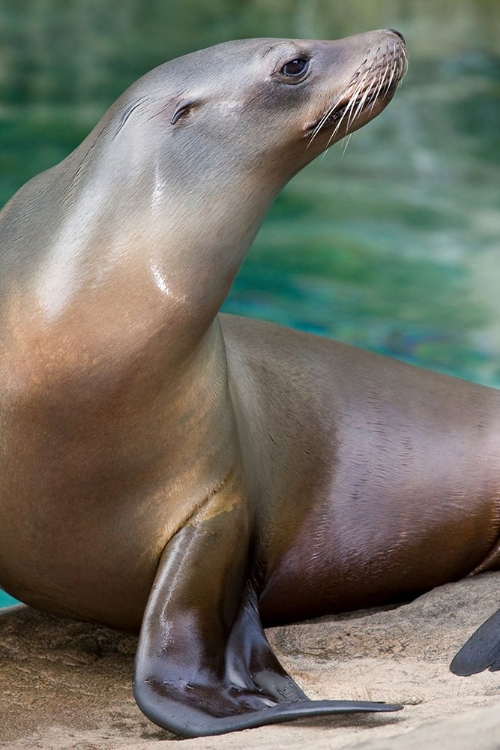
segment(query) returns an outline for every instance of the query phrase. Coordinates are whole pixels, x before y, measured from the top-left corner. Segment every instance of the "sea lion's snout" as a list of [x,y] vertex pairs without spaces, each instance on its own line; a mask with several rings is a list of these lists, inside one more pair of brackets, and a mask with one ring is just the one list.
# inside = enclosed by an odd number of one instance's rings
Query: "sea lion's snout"
[[[304,128],[306,136],[309,140],[308,149],[315,140],[322,150],[363,126],[380,113],[389,103],[407,70],[407,56],[404,36],[398,30],[388,29],[343,39],[332,43],[331,51],[330,76],[322,94],[327,101],[326,108]],[[324,59],[328,57],[329,43],[325,42],[327,46],[323,54]]]

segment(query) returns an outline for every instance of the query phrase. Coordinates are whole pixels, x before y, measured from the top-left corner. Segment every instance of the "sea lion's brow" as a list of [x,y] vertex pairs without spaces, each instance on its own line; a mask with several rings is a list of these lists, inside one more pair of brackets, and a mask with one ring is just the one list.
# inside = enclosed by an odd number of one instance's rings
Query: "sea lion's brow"
[[274,51],[282,47],[282,52],[288,52],[293,55],[296,54],[302,54],[302,51],[300,47],[292,42],[288,43],[281,41],[273,44],[266,49],[261,53],[261,59],[265,59]]

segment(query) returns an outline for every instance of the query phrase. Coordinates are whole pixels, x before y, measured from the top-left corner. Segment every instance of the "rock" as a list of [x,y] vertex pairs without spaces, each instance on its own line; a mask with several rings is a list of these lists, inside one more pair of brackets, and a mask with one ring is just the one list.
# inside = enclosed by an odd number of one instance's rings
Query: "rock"
[[[284,664],[312,698],[383,700],[405,703],[405,710],[397,714],[324,717],[297,721],[224,736],[183,741],[182,749],[266,748],[289,750],[300,749],[412,750],[423,747],[459,750],[496,750],[500,745],[500,673],[487,672],[464,679],[449,673],[449,661],[471,632],[500,606],[500,573],[490,573],[438,588],[403,606],[366,610],[268,630],[268,637]],[[0,747],[27,750],[167,750],[168,743],[178,740],[149,722],[136,707],[132,694],[131,679],[137,638],[96,625],[60,620],[21,606],[0,616]]]

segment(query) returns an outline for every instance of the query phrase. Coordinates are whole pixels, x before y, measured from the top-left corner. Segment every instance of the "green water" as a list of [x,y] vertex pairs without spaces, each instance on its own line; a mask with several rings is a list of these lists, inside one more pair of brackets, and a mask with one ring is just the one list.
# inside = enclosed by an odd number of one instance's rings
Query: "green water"
[[396,27],[406,34],[411,63],[409,74],[389,109],[353,138],[344,156],[339,145],[293,180],[274,207],[234,285],[224,309],[305,329],[433,368],[492,385],[500,385],[500,3],[494,0],[300,0],[182,0],[0,0],[0,206],[27,179],[65,157],[84,137],[115,98],[141,74],[175,56],[225,40],[249,36],[337,37],[381,27]]

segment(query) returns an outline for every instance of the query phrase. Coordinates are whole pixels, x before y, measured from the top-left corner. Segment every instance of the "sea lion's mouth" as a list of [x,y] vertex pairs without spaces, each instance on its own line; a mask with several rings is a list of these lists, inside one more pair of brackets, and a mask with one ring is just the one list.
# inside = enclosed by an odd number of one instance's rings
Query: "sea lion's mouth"
[[338,134],[345,135],[358,127],[362,118],[367,123],[366,114],[370,119],[389,103],[407,70],[407,58],[405,44],[401,42],[392,44],[390,51],[386,49],[381,55],[380,49],[370,62],[367,60],[356,70],[347,86],[322,115],[306,128],[306,134],[310,139],[310,144],[321,132],[333,129],[330,135],[328,146]]
[[360,96],[354,99],[349,99],[340,104],[332,111],[328,115],[325,120],[324,116],[317,121],[314,127],[320,126],[320,130],[327,129],[345,118],[349,109],[351,109],[353,114],[352,121],[367,108],[375,105],[376,102],[395,92],[398,84],[393,84],[390,90],[386,91],[383,96],[378,92],[374,92],[366,96]]

